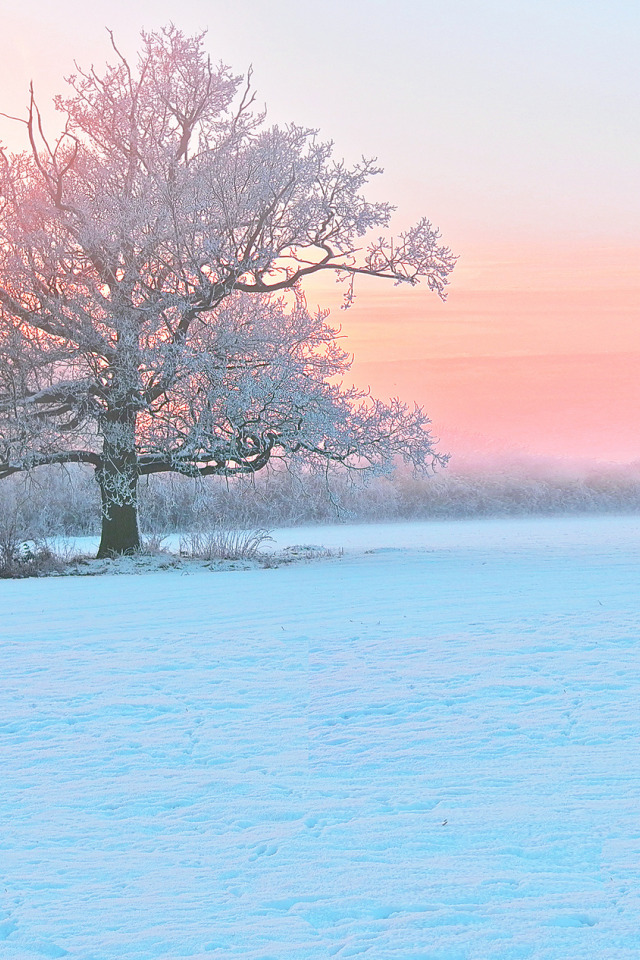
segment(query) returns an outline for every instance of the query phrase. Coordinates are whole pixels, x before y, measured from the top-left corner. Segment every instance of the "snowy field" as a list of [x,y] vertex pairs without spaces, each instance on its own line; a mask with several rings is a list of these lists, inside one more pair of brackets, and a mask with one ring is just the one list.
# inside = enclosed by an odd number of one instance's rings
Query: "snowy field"
[[636,960],[640,954],[640,517],[480,521],[298,529],[278,533],[277,546],[304,542],[345,549],[344,557],[269,569],[0,581],[0,727],[2,771],[0,782],[0,958],[161,959],[297,960],[364,957],[368,960],[581,960]]

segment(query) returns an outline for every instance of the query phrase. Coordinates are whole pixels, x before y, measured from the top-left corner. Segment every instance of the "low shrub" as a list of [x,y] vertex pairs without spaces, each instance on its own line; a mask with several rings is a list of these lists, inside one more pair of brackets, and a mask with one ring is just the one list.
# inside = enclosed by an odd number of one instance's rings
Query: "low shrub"
[[0,578],[7,579],[48,576],[63,572],[67,565],[67,560],[56,553],[46,541],[42,540],[16,541],[4,535],[0,540]]
[[267,542],[272,540],[267,530],[259,529],[255,530],[236,528],[215,527],[207,531],[201,532],[194,532],[180,539],[180,555],[188,557],[210,561],[229,560],[255,560],[260,552],[260,548]]

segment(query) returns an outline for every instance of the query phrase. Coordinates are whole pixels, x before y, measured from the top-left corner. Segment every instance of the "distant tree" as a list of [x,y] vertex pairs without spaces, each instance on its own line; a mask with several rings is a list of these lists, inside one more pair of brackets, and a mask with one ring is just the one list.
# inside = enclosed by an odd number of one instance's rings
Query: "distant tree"
[[111,34],[114,61],[101,76],[92,68],[69,77],[70,95],[54,99],[65,126],[53,142],[47,137],[32,89],[26,118],[27,152],[17,155],[0,148],[0,478],[48,464],[92,464],[102,497],[101,556],[138,549],[137,486],[140,476],[171,470],[188,476],[231,475],[259,471],[274,457],[299,457],[354,467],[379,466],[399,455],[423,470],[443,458],[435,452],[425,413],[395,400],[388,405],[339,384],[350,363],[324,313],[311,314],[305,305],[303,279],[329,269],[345,280],[349,302],[353,277],[362,273],[412,285],[422,279],[441,297],[455,259],[425,218],[396,240],[380,238],[360,250],[359,239],[373,228],[387,226],[392,207],[364,199],[360,190],[379,169],[368,159],[351,168],[332,158],[332,147],[301,126],[266,127],[263,114],[255,110],[250,73],[244,80],[206,57],[202,34],[190,37],[173,27],[145,34],[135,67],[119,50]]

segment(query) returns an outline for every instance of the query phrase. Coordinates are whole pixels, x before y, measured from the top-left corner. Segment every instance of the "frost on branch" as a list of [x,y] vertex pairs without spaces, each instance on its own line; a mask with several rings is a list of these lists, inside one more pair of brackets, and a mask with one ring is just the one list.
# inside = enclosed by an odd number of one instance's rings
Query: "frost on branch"
[[24,123],[27,151],[19,156],[0,152],[0,477],[48,463],[83,462],[94,466],[103,496],[103,553],[137,546],[136,493],[139,476],[164,470],[194,475],[254,473],[276,456],[378,470],[400,455],[420,470],[437,461],[424,414],[397,401],[387,405],[339,385],[350,364],[324,314],[309,314],[302,294],[305,277],[328,269],[351,283],[360,273],[412,284],[422,281],[442,297],[455,260],[427,219],[398,237],[367,243],[366,234],[387,227],[392,207],[367,201],[363,192],[369,179],[380,172],[371,160],[349,167],[333,158],[333,147],[302,126],[268,127],[253,107],[251,84],[207,58],[202,35],[187,37],[173,27],[143,35],[138,61],[132,66],[111,37],[114,63],[102,74],[80,68],[68,79],[70,94],[55,100],[64,125],[54,140],[44,130],[33,90]]
[[452,257],[448,248],[438,244],[440,233],[433,228],[429,220],[423,218],[417,225],[399,235],[397,240],[381,238],[367,248],[366,267],[373,274],[395,278],[396,283],[406,282],[414,286],[423,278],[430,288],[444,299],[448,274],[452,266]]

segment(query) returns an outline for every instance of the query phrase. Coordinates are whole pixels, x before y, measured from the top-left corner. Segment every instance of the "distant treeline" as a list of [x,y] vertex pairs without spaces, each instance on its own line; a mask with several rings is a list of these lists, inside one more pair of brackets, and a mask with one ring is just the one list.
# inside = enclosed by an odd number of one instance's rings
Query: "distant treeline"
[[[342,476],[294,475],[284,470],[274,470],[228,483],[214,478],[197,481],[174,475],[161,474],[140,482],[140,513],[143,532],[155,534],[205,529],[215,525],[262,528],[311,523],[421,519],[451,519],[490,516],[540,515],[640,511],[640,463],[624,467],[603,465],[574,475],[549,469],[528,473],[522,466],[461,471],[449,467],[432,477],[417,479],[399,472],[391,477],[378,477],[365,484]],[[14,477],[0,481],[0,526],[9,523],[25,537],[74,536],[98,533],[99,493],[91,472],[79,467],[71,469],[41,468],[26,479]]]

